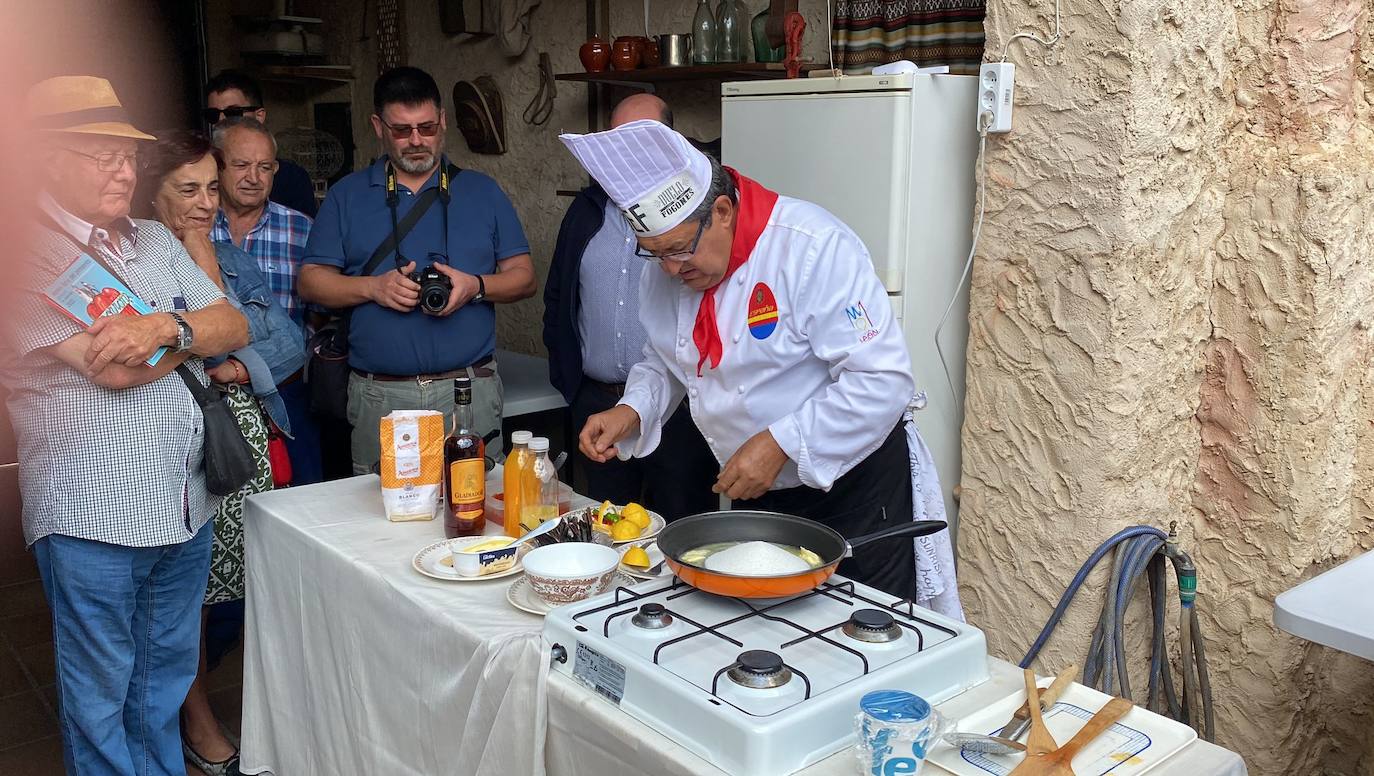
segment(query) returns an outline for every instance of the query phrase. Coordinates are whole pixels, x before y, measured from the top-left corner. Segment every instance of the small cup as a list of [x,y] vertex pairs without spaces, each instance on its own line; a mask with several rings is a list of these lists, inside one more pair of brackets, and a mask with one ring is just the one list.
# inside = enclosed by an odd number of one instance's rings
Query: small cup
[[503,536],[481,537],[480,541],[465,543],[466,547],[450,544],[453,566],[456,573],[465,577],[483,576],[503,572],[512,567],[516,561],[519,547],[506,546],[474,552],[466,548],[500,540],[505,540],[507,545],[515,541],[514,538]]
[[880,690],[865,694],[860,701],[860,711],[855,718],[855,728],[858,738],[855,751],[859,764],[859,772],[868,776],[882,776],[898,773],[914,776],[920,772],[930,747],[941,739],[949,724],[921,697],[900,690]]

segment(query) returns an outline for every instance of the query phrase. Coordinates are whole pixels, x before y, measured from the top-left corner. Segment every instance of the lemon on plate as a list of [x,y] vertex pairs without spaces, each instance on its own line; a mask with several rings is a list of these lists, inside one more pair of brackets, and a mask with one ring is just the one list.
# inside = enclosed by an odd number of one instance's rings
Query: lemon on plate
[[613,541],[628,541],[639,537],[644,530],[629,520],[621,520],[611,525],[611,534]]
[[636,568],[647,569],[650,565],[650,559],[646,551],[642,547],[634,546],[625,552],[622,558],[622,562],[627,566]]
[[636,503],[630,503],[620,511],[621,518],[634,524],[642,530],[646,529],[650,523],[650,517],[646,509]]

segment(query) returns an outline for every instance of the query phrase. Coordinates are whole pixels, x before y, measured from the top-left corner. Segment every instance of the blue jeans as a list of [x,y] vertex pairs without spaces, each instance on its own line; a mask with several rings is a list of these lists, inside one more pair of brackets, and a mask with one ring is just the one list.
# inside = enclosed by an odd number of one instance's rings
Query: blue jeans
[[47,601],[52,613],[60,723],[67,773],[79,776],[163,776],[185,774],[177,713],[198,670],[200,613],[209,573],[213,529],[209,522],[193,538],[181,544],[153,547],[128,547],[59,535],[45,536],[33,545]]
[[292,468],[292,485],[297,486],[321,482],[323,478],[322,458],[319,431],[309,408],[309,391],[304,380],[299,379],[293,383],[279,387],[278,392],[284,401],[292,432],[291,437],[285,441]]

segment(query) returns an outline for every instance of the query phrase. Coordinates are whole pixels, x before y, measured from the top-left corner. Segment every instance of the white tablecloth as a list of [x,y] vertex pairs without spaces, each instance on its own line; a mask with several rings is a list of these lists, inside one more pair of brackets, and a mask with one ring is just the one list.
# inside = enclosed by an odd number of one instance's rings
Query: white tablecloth
[[[555,672],[549,673],[547,651],[540,638],[541,618],[513,609],[504,598],[510,581],[442,582],[417,574],[409,565],[416,550],[442,537],[442,522],[390,523],[383,516],[378,479],[368,476],[250,496],[245,513],[248,602],[244,678],[242,772],[301,776],[349,774],[554,774],[558,776],[618,776],[641,773],[719,776],[723,772]],[[1245,767],[1237,754],[1196,741],[1157,772],[1163,776],[1245,776]],[[994,660],[994,680],[949,702],[943,709],[956,717],[1016,690],[1020,676],[1009,664]],[[853,774],[852,755],[842,752],[802,772],[803,776]]]

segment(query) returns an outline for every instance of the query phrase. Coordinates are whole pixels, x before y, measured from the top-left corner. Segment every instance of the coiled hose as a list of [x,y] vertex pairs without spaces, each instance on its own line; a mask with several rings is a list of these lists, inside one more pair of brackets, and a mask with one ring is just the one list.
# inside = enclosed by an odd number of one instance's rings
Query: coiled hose
[[[1196,569],[1190,557],[1177,544],[1177,523],[1171,523],[1169,534],[1153,526],[1133,526],[1122,530],[1099,546],[1084,563],[1065,590],[1046,624],[1019,666],[1029,667],[1051,636],[1088,575],[1107,554],[1115,549],[1102,611],[1093,632],[1083,670],[1083,682],[1103,692],[1131,700],[1131,686],[1125,658],[1123,627],[1126,610],[1143,573],[1148,577],[1153,629],[1145,707],[1194,727],[1200,724],[1203,739],[1213,742],[1215,734],[1212,699],[1205,652],[1196,609]],[[1177,695],[1165,645],[1167,599],[1166,560],[1172,564],[1179,584],[1180,665],[1182,677],[1182,698]]]

